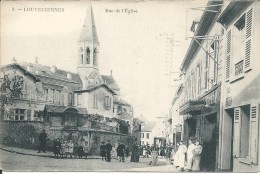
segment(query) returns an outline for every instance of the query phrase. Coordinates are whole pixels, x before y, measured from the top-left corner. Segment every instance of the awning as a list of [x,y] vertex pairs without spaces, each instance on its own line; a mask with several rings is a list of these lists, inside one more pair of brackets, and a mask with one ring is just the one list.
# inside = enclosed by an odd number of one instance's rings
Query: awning
[[185,103],[185,104],[180,107],[180,113],[181,115],[188,114],[195,114],[200,113],[205,106],[206,103],[205,100],[192,100]]
[[74,110],[76,112],[78,112],[78,114],[87,114],[87,110],[86,108],[82,108],[70,106],[61,106],[49,105],[45,105],[44,111],[48,113],[63,113],[67,111]]

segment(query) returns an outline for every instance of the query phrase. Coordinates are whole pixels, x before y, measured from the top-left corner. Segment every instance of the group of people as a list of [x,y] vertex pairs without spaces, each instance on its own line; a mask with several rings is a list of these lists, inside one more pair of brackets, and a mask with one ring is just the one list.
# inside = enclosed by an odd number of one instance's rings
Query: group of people
[[173,151],[173,157],[173,165],[178,168],[182,171],[192,171],[196,172],[200,171],[200,161],[202,149],[202,147],[199,142],[195,142],[195,140],[194,138],[190,138],[188,147],[188,149],[184,143],[183,145],[183,141],[179,141],[181,142],[177,145],[176,151],[177,152]]
[[86,159],[89,154],[89,145],[87,141],[82,141],[73,143],[73,141],[72,140],[68,141],[64,141],[64,139],[63,138],[59,139],[59,138],[54,141],[54,152],[55,158],[67,158],[69,155],[71,159],[72,158],[82,158],[85,157]]
[[104,143],[106,142],[101,142],[100,151],[100,156],[102,157],[102,161],[103,160],[110,162],[112,157],[114,159],[119,159],[119,162],[124,162],[126,157],[128,157],[130,152],[129,148],[122,143],[120,141],[119,143],[117,147],[118,148],[113,147],[110,142],[108,139],[107,144]]

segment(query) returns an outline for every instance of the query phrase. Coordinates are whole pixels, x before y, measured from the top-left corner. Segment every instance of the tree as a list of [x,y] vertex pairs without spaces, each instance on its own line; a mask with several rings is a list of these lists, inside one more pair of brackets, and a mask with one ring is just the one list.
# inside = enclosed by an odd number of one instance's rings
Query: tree
[[0,98],[1,106],[7,105],[9,104],[13,104],[13,102],[12,98],[16,97],[20,97],[21,93],[22,95],[22,90],[24,81],[22,76],[18,75],[16,75],[12,78],[9,77],[9,75],[4,75],[4,78],[2,83],[1,84],[0,91],[1,93]]

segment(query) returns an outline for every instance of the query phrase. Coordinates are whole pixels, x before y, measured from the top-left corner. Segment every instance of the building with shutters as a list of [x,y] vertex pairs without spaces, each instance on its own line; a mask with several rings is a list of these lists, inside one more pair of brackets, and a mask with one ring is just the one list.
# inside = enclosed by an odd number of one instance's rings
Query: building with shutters
[[225,77],[222,82],[223,86],[223,95],[222,99],[223,105],[223,117],[221,120],[221,149],[220,168],[223,170],[227,170],[237,172],[255,172],[259,171],[260,163],[259,147],[260,143],[259,122],[260,82],[260,73],[259,69],[260,63],[259,59],[260,51],[259,47],[260,41],[260,34],[257,29],[260,29],[260,23],[259,19],[260,13],[260,5],[259,1],[231,1],[226,7],[218,19],[218,22],[222,25],[225,30],[224,34],[225,46],[225,57],[224,61],[225,65]]
[[[77,73],[74,73],[60,69],[55,66],[51,67],[39,64],[37,60],[33,63],[22,62],[18,62],[14,59],[12,63],[2,67],[2,72],[10,78],[18,76],[23,78],[23,90],[21,96],[13,98],[14,103],[10,105],[6,105],[4,116],[1,121],[4,126],[10,126],[20,124],[25,124],[36,123],[40,125],[39,129],[45,129],[51,139],[58,138],[72,139],[75,141],[78,139],[83,139],[93,144],[93,148],[99,147],[98,143],[110,139],[112,144],[120,140],[129,141],[124,143],[129,145],[131,137],[133,125],[133,109],[131,105],[124,100],[120,94],[120,89],[112,75],[112,70],[110,75],[101,75],[99,69],[99,42],[93,12],[91,4],[89,4],[78,43],[78,57],[74,60],[78,62],[77,69]],[[8,131],[4,136],[8,136]]]
[[183,117],[182,130],[182,138],[187,147],[189,138],[194,138],[202,144],[203,150],[201,154],[201,171],[217,171],[219,167],[219,148],[220,130],[219,132],[222,105],[220,100],[221,98],[221,94],[223,74],[223,63],[224,53],[223,46],[224,42],[223,38],[224,30],[221,25],[217,21],[219,14],[221,13],[223,1],[209,1],[206,5],[205,9],[201,17],[199,22],[192,23],[191,31],[195,31],[188,49],[181,65],[182,79],[183,87],[181,96],[177,99],[179,110],[179,114]]

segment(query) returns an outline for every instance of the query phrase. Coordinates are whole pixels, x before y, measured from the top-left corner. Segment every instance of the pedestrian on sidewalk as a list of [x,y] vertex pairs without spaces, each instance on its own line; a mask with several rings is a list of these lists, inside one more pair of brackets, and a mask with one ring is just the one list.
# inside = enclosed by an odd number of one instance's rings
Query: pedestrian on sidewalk
[[158,161],[159,151],[154,147],[152,147],[151,156],[150,162],[149,165],[154,164],[152,165],[156,165]]
[[174,164],[176,167],[180,169],[180,171],[183,171],[184,170],[185,162],[185,156],[187,149],[186,145],[184,145],[182,140],[181,139],[180,144],[177,151],[175,155]]
[[111,155],[111,159],[118,159],[118,154],[116,148],[112,146]]
[[46,147],[47,137],[47,133],[46,135],[45,130],[41,130],[43,131],[39,134],[39,149],[37,153],[40,153],[42,150],[45,154],[46,153],[45,149]]
[[200,170],[200,161],[201,157],[202,147],[199,142],[196,142],[195,145],[194,154],[192,164],[192,171],[195,172],[199,172]]
[[125,158],[124,160],[125,146],[125,145],[119,142],[119,144],[117,148],[117,152],[119,157],[119,162],[124,162]]
[[66,145],[64,140],[62,137],[61,142],[60,154],[61,158],[64,158],[65,156],[65,149]]
[[84,142],[80,142],[80,144],[78,148],[78,155],[81,160],[83,156],[84,155],[84,151],[83,146],[84,146]]
[[70,155],[71,159],[73,155],[73,145],[74,147],[73,142],[71,139],[67,145],[67,154]]
[[68,143],[69,142],[65,141],[64,146],[65,157],[67,158],[68,152]]
[[102,161],[105,159],[106,162],[106,149],[105,142],[101,142],[100,151],[100,156],[102,157]]
[[107,140],[106,149],[106,156],[107,162],[111,162],[111,155],[112,145],[110,144],[110,140]]
[[139,162],[140,152],[140,150],[136,142],[135,145],[133,147],[131,158],[130,162]]
[[79,147],[77,142],[76,142],[73,147],[73,152],[74,158],[77,158],[78,156],[78,149]]
[[86,160],[87,158],[90,153],[90,149],[88,141],[85,141],[84,147],[83,147],[85,158]]
[[186,165],[185,170],[188,172],[192,170],[192,164],[194,152],[195,149],[194,138],[190,138],[189,140],[189,144],[187,152],[187,161]]
[[171,147],[170,149],[169,144],[166,148],[166,163],[170,163],[171,153]]
[[54,139],[54,152],[55,158],[59,158],[60,153],[61,143],[59,138],[58,137],[55,141]]
[[129,157],[130,153],[129,147],[127,146],[126,145],[125,153],[126,159]]

